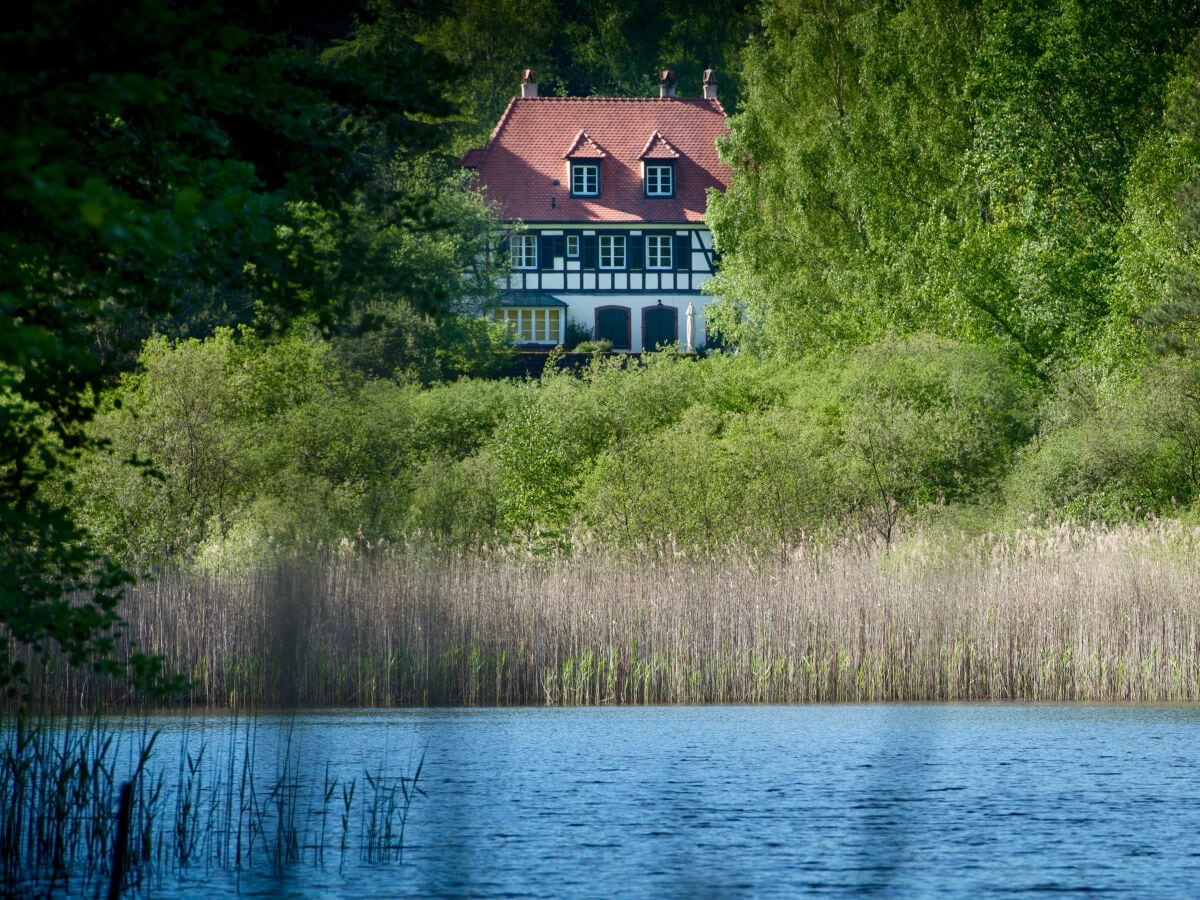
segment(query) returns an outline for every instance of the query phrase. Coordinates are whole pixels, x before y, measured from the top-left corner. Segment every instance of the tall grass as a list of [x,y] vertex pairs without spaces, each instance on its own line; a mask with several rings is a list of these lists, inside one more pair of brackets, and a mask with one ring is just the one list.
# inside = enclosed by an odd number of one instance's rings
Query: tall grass
[[[804,547],[785,559],[749,556],[733,562],[621,558],[586,553],[552,561],[501,555],[436,556],[410,549],[377,549],[371,553],[329,552],[248,572],[165,576],[132,592],[124,611],[141,648],[164,654],[196,683],[189,701],[204,705],[345,705],[759,703],[949,699],[1136,700],[1197,699],[1200,691],[1200,531],[1175,523],[1151,523],[1134,527],[1070,528],[949,542],[919,537],[890,552],[854,545]],[[100,685],[72,687],[99,700]]]
[[149,893],[171,878],[225,872],[234,884],[242,874],[255,872],[278,876],[297,864],[344,866],[349,859],[375,865],[399,860],[403,850],[404,831],[412,805],[420,793],[421,762],[413,774],[394,774],[381,759],[363,773],[367,789],[359,792],[359,779],[326,774],[319,784],[305,773],[311,772],[287,732],[270,765],[263,766],[255,718],[225,722],[226,748],[181,738],[174,766],[155,751],[159,734],[146,728],[115,728],[105,720],[17,719],[6,722],[0,742],[0,896],[97,896],[112,876],[120,786],[127,781],[133,786],[122,890]]

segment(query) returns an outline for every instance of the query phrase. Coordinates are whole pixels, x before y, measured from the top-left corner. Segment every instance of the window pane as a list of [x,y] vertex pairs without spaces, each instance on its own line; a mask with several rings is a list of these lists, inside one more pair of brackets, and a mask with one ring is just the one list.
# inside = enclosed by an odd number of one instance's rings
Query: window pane
[[513,235],[510,240],[510,255],[513,268],[520,269],[536,268],[537,260],[537,240],[535,235]]
[[600,268],[617,269],[625,267],[625,235],[603,235],[599,237]]
[[566,252],[568,257],[574,258],[579,256],[579,235],[568,235],[566,239]]
[[646,166],[646,194],[653,196],[670,196],[673,192],[673,167],[669,165],[656,164]]
[[589,163],[573,163],[571,170],[571,193],[578,195],[597,195],[599,191],[599,165]]
[[672,256],[673,240],[670,235],[653,235],[647,237],[646,265],[648,269],[668,269],[672,267]]

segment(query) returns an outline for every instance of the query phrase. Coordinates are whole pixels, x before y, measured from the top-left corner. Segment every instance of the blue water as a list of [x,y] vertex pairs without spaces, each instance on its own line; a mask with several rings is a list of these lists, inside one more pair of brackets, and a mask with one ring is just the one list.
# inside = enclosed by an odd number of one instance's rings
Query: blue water
[[[258,720],[257,754],[278,753],[282,734],[306,777],[319,786],[329,765],[349,777],[373,769],[412,773],[423,753],[422,796],[411,806],[402,861],[378,866],[353,858],[289,866],[282,875],[244,872],[235,885],[243,896],[332,897],[459,896],[588,897],[1002,896],[1086,892],[1119,896],[1200,897],[1200,708],[1189,706],[975,705],[883,705],[875,706],[347,711]],[[158,896],[204,896],[230,888],[229,875],[199,870],[161,881]],[[220,750],[223,720],[166,721],[159,752],[167,759],[180,734]]]

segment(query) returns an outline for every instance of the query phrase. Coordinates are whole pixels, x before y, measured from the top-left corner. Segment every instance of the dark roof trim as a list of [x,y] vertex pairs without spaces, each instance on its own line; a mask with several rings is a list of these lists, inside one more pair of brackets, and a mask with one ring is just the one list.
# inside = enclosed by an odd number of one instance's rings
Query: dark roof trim
[[556,307],[563,308],[568,307],[567,303],[546,292],[534,290],[526,291],[510,290],[501,292],[499,298],[492,302],[485,304],[485,308],[501,308]]

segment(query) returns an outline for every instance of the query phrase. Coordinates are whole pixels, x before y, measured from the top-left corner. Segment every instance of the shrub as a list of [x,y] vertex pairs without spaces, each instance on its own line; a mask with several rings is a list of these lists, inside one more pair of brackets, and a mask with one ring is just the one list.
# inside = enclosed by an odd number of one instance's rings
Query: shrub
[[1005,493],[1012,515],[1116,522],[1148,514],[1169,514],[1178,506],[1196,500],[1200,486],[1200,365],[1184,359],[1157,360],[1138,380],[1097,398],[1089,407],[1046,431],[1021,455],[1005,485]]

